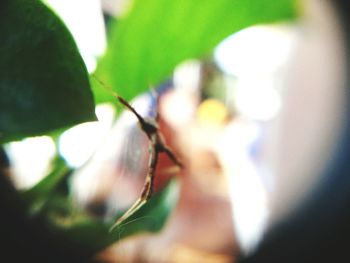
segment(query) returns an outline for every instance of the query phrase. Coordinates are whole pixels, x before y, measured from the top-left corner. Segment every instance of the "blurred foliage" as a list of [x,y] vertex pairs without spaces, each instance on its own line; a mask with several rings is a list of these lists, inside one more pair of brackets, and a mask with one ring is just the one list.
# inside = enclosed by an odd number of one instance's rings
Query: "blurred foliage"
[[62,183],[68,184],[67,179],[71,171],[61,158],[57,158],[55,167],[49,175],[31,188],[22,192],[21,196],[26,204],[28,215],[33,218],[38,217],[46,218],[52,230],[63,236],[72,243],[86,248],[86,250],[93,254],[121,239],[134,234],[142,232],[157,232],[162,228],[171,212],[177,203],[178,198],[179,186],[176,180],[171,181],[164,189],[156,194],[138,211],[129,218],[121,225],[111,230],[112,225],[116,222],[118,218],[124,214],[124,211],[107,221],[101,218],[94,218],[81,209],[75,206],[65,191],[62,191]]
[[[120,21],[112,22],[109,29],[110,34],[107,52],[100,62],[96,71],[96,75],[110,85],[114,91],[128,100],[146,90],[153,85],[157,85],[169,78],[175,66],[184,60],[203,57],[209,55],[214,47],[227,36],[248,26],[260,23],[269,23],[277,21],[290,19],[295,16],[295,0],[289,0],[214,0],[135,0],[134,6],[126,17]],[[112,96],[95,84],[94,92],[97,102],[110,101]]]
[[[53,168],[51,172],[34,186],[29,189],[22,191],[21,195],[27,207],[29,215],[35,215],[41,213],[45,208],[49,207],[50,201],[56,198],[57,196],[62,195],[60,187],[62,184],[67,183],[67,177],[71,174],[72,170],[68,167],[63,159],[58,155],[52,164]],[[63,196],[67,194],[67,193],[63,193]]]
[[51,130],[68,126],[87,121],[95,120],[94,105],[87,72],[83,61],[71,35],[63,23],[45,6],[41,2],[34,0],[3,0],[0,5],[0,141],[2,142],[45,133]]
[[124,214],[124,210],[111,220],[105,221],[101,219],[92,218],[83,213],[78,213],[69,219],[65,218],[62,220],[56,220],[60,217],[55,216],[56,223],[53,227],[65,235],[68,239],[80,244],[94,252],[96,252],[124,238],[138,233],[151,232],[157,232],[161,230],[170,214],[173,210],[177,202],[178,198],[179,186],[177,181],[173,180],[161,191],[157,193],[138,211],[120,225],[112,230],[111,228],[118,218]]

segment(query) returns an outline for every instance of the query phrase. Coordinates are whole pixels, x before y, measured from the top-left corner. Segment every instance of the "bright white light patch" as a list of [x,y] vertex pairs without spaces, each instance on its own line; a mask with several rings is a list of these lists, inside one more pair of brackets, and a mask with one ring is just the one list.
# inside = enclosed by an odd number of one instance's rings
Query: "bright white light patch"
[[253,251],[263,234],[268,213],[266,194],[261,179],[257,173],[255,166],[249,153],[250,146],[256,142],[260,135],[260,128],[252,122],[241,119],[233,122],[227,126],[217,144],[217,151],[225,172],[228,176],[231,191],[230,192],[232,200],[235,231],[242,250],[246,253]]
[[176,67],[174,73],[173,77],[174,85],[176,89],[188,91],[195,91],[199,88],[200,76],[200,62],[196,60],[189,60],[182,63]]
[[93,72],[96,66],[96,58],[104,52],[106,45],[105,28],[100,0],[45,0],[57,13],[65,23],[71,32],[77,44],[89,72]]
[[50,162],[54,156],[56,151],[55,144],[53,140],[49,137],[45,136],[38,137],[34,137],[25,139],[21,141],[16,142],[12,142],[6,145],[5,148],[10,158],[12,168],[13,168],[14,181],[15,185],[19,188],[27,188],[32,186],[36,183],[46,175],[48,171]]
[[245,76],[250,76],[258,74],[270,74],[276,70],[287,61],[293,42],[294,36],[289,28],[285,27],[261,26],[254,26],[256,27],[251,27],[232,35],[222,42],[216,49],[214,55],[219,67],[225,72],[238,77]]
[[244,77],[238,79],[236,88],[235,101],[237,109],[242,115],[249,118],[253,120],[262,121],[267,121],[273,119],[278,113],[280,109],[281,105],[281,100],[280,96],[274,87],[274,84],[271,78],[253,77]]
[[95,122],[84,123],[76,126],[68,130],[62,134],[59,140],[59,150],[61,154],[66,160],[69,165],[73,167],[78,167],[84,164],[93,153],[103,138],[109,130],[112,124],[114,116],[114,110],[112,106],[107,104],[97,106],[96,110],[96,114],[99,121]]
[[215,50],[215,59],[219,67],[226,73],[234,76],[235,83],[227,86],[233,90],[234,105],[240,117],[233,121],[224,134],[219,149],[219,155],[230,181],[230,189],[233,207],[233,215],[237,238],[243,251],[248,253],[254,250],[264,232],[269,211],[267,200],[267,193],[262,176],[258,171],[250,150],[259,139],[260,128],[256,125],[256,121],[272,121],[279,112],[282,105],[280,93],[283,89],[281,82],[290,55],[296,39],[295,31],[291,27],[283,26],[254,26],[241,31],[224,40]]

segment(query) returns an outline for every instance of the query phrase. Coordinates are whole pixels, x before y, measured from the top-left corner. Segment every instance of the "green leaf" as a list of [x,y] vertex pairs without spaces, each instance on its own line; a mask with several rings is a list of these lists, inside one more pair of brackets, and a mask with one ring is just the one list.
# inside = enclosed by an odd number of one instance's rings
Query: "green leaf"
[[85,216],[79,217],[71,222],[66,220],[62,220],[63,224],[55,224],[54,227],[59,233],[65,235],[69,240],[86,248],[87,250],[96,252],[126,237],[142,232],[156,232],[161,230],[170,214],[177,202],[178,198],[179,186],[177,181],[173,180],[161,191],[156,194],[141,208],[124,223],[110,232],[110,228],[114,223],[123,213],[119,214],[113,221],[107,222]]
[[35,215],[41,212],[50,202],[52,198],[56,198],[60,189],[58,189],[62,182],[66,181],[72,170],[67,166],[65,161],[58,155],[52,163],[53,167],[52,171],[45,177],[35,185],[29,189],[25,190],[20,193],[22,199],[26,205],[29,215]]
[[0,6],[0,141],[7,141],[29,136],[42,134],[54,129],[70,126],[82,122],[95,120],[93,96],[91,92],[87,70],[70,33],[61,21],[43,4],[37,0],[2,0]]
[[[112,87],[118,93],[126,99],[130,99],[141,92],[147,90],[149,86],[158,84],[170,76],[175,66],[186,59],[203,57],[209,55],[215,46],[227,36],[244,28],[259,23],[269,23],[277,21],[290,19],[295,16],[295,0],[166,0],[135,0],[134,6],[126,18],[112,24],[109,46],[105,56],[101,61],[96,72],[97,76]],[[94,91],[98,100],[107,100],[106,93],[95,86]]]

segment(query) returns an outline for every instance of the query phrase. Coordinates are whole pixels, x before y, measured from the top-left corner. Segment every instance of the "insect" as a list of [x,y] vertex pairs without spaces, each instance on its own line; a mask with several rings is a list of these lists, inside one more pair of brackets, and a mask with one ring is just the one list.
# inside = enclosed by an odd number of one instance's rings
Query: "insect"
[[140,196],[135,202],[116,222],[111,228],[112,230],[123,222],[137,211],[152,197],[153,193],[153,188],[155,175],[158,159],[160,153],[164,153],[172,160],[174,164],[181,168],[184,167],[180,160],[179,160],[169,146],[167,146],[163,137],[159,130],[158,124],[159,114],[157,113],[155,119],[146,119],[141,116],[126,100],[117,94],[113,94],[119,102],[135,115],[138,121],[138,124],[141,130],[145,133],[149,140],[149,158],[147,172],[144,185]]

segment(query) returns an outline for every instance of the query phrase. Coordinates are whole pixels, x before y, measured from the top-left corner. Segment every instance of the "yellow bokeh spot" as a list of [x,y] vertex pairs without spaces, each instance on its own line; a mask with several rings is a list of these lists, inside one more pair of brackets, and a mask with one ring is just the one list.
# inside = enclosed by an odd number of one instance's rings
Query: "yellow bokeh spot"
[[197,110],[197,119],[200,123],[210,125],[220,125],[224,123],[226,121],[229,114],[227,109],[223,103],[215,99],[207,99],[200,104]]

